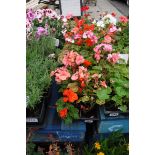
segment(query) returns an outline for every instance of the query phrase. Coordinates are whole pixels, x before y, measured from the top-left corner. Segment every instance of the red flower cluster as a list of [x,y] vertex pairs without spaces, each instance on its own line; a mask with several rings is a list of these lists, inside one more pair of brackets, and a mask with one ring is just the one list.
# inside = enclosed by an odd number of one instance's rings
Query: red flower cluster
[[72,89],[68,88],[70,89],[65,89],[63,93],[63,97],[64,95],[63,100],[65,102],[69,102],[73,103],[74,101],[78,100],[78,98],[77,94],[72,91]]
[[87,67],[89,67],[92,63],[90,61],[86,60],[85,60],[83,64]]
[[82,8],[81,6],[81,11],[85,11],[89,10],[89,6],[83,6]]
[[59,113],[60,116],[63,120],[67,115],[68,109],[66,108],[65,108],[59,111]]

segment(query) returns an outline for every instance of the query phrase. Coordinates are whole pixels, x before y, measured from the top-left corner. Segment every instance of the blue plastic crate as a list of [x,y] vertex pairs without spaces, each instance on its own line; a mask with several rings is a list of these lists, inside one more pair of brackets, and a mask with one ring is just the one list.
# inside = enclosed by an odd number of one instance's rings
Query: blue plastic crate
[[100,134],[104,133],[106,134],[111,133],[111,132],[120,130],[123,133],[129,133],[129,117],[124,117],[126,116],[121,115],[114,117],[106,117],[106,115],[104,113],[104,107],[100,107],[99,110],[99,116],[100,120],[98,122],[98,133]]
[[64,122],[59,118],[55,108],[50,108],[48,113],[46,123],[47,123],[45,128],[41,128],[38,130],[34,131],[31,140],[33,142],[50,142],[55,141],[64,142],[68,141],[73,142],[80,142],[84,141],[86,129],[86,124],[82,121],[76,121],[69,125],[64,124]]

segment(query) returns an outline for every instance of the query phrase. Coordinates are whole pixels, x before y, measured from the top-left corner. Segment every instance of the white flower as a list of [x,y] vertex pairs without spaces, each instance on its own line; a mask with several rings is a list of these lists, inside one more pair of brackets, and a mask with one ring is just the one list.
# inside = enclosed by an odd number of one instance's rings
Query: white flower
[[108,14],[102,18],[103,21],[108,24],[108,23],[112,23],[112,24],[116,25],[117,21],[117,19],[110,14]]
[[105,25],[103,21],[98,21],[97,24],[98,27],[100,27],[104,28]]
[[94,19],[92,23],[95,24],[96,24],[96,20]]
[[62,20],[63,22],[67,22],[67,18],[64,17]]
[[85,32],[84,31],[83,38],[87,38],[87,36]]
[[53,53],[54,54],[50,54],[48,57],[52,59],[53,58],[55,58],[55,54]]

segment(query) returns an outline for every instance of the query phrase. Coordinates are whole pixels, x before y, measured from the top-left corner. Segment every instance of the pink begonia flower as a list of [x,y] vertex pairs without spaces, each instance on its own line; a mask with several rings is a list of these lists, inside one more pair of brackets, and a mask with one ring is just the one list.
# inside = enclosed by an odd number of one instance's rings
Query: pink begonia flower
[[104,38],[104,42],[107,43],[111,43],[112,39],[109,35],[106,35]]
[[102,86],[106,88],[107,88],[106,82],[104,81],[102,81],[100,82],[101,86]]
[[83,56],[79,55],[76,56],[76,60],[75,60],[77,65],[79,65],[83,63],[84,61],[84,60]]
[[98,62],[101,58],[101,51],[97,51],[94,56],[97,61]]
[[79,34],[75,34],[74,37],[74,39],[80,39],[81,37],[81,35]]
[[76,73],[72,75],[71,79],[74,81],[78,79],[79,75],[78,77],[78,72],[76,72]]
[[116,26],[112,26],[109,30],[110,33],[113,33],[117,31],[117,27]]
[[118,53],[114,53],[112,54],[108,54],[108,58],[107,59],[110,63],[115,64],[120,58],[120,54]]
[[98,39],[94,34],[91,38],[91,40],[95,43],[99,42],[98,41]]
[[103,47],[104,51],[110,52],[114,49],[112,49],[112,45],[110,44],[103,44],[104,48]]
[[[103,47],[103,50],[107,52],[111,52],[113,49],[112,50],[112,45],[110,44],[106,44],[102,43],[102,44],[97,45],[93,50],[96,52],[100,51],[100,48]],[[98,52],[97,54],[99,54]]]
[[71,76],[69,72],[66,67],[59,67],[61,68],[57,68],[54,72],[52,71],[50,75],[52,76],[55,75],[55,78],[56,82],[60,83],[65,80],[66,80]]
[[72,13],[68,13],[66,17],[67,19],[71,19],[73,16],[73,14]]
[[119,18],[120,22],[125,23],[127,23],[129,21],[127,17],[125,16],[120,16]]
[[84,61],[84,60],[83,56],[78,54],[77,52],[71,51],[69,52],[67,52],[64,56],[62,61],[63,63],[66,67],[69,66],[73,66],[82,64]]
[[86,82],[89,77],[89,72],[86,70],[88,69],[82,66],[79,66],[79,72],[78,70],[79,78],[79,79],[82,78],[86,80]]
[[71,31],[72,32],[75,34],[79,31],[79,28],[78,27],[74,27]]

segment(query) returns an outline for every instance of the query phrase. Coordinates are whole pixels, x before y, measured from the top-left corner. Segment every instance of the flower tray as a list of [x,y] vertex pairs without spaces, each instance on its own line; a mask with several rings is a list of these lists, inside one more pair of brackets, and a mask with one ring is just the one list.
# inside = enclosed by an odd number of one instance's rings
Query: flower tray
[[35,142],[80,142],[84,141],[86,129],[86,124],[82,121],[74,121],[71,125],[67,125],[59,118],[55,108],[51,104],[48,108],[48,111],[45,123],[46,124],[45,127],[39,129],[33,132],[31,137],[30,140],[30,141]]
[[105,109],[102,105],[102,107],[99,107],[99,116],[100,120],[98,122],[97,128],[97,132],[100,134],[108,134],[114,131],[118,131],[119,130],[123,133],[129,133],[129,116],[122,115],[108,116],[105,115]]

